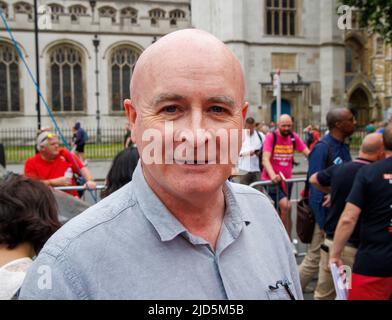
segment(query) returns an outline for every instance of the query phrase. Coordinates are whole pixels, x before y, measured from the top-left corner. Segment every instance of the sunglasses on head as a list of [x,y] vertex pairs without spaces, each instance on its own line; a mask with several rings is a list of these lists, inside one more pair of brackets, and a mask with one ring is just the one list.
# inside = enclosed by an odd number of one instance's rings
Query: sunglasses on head
[[47,139],[51,139],[56,137],[57,136],[51,133],[50,133],[48,134],[42,139],[41,143],[47,140]]

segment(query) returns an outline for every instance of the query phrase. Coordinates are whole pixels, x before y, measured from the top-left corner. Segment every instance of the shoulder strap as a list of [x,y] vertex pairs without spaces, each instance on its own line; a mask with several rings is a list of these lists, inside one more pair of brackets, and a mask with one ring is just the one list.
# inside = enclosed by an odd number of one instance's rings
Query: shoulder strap
[[[323,144],[327,145],[328,149],[328,153],[326,161],[326,165],[325,168],[327,168],[333,165],[333,154],[331,145],[327,142],[323,140],[319,140],[316,144],[316,145],[320,143]],[[305,184],[305,188],[304,195],[305,198],[309,196],[309,191],[310,185],[309,180],[310,178],[309,173],[308,171]]]
[[[295,137],[293,133],[291,131],[290,136],[293,147],[293,151],[295,152],[296,144]],[[275,131],[272,132],[273,136],[273,145],[272,149],[273,151],[275,147],[277,142],[277,135]]]
[[325,168],[327,168],[333,165],[333,153],[331,145],[327,142],[323,140],[321,140],[316,144],[321,143],[327,145],[328,149],[328,153],[325,165],[326,165]]
[[261,136],[259,131],[257,130],[255,130],[257,135],[259,138],[261,142],[262,144],[263,142],[263,140],[262,136]]
[[296,147],[296,143],[294,133],[292,132],[290,132],[290,135],[293,147],[293,152],[295,152]]
[[277,135],[275,131],[272,132],[273,136],[273,141],[272,152],[273,154],[277,141]]

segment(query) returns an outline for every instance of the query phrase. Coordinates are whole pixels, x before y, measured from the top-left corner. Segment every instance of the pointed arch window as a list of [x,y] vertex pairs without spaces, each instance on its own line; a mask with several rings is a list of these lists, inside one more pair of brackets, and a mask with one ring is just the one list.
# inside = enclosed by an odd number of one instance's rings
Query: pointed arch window
[[20,14],[27,14],[29,20],[32,21],[33,19],[33,9],[32,5],[26,2],[21,1],[14,4],[14,12]]
[[137,10],[131,7],[126,7],[128,8],[123,8],[120,12],[121,22],[123,23],[126,21],[130,21],[131,24],[137,24],[138,13]]
[[56,4],[49,4],[50,11],[51,17],[52,22],[59,22],[59,17],[60,15],[64,15],[64,8],[62,5]]
[[0,43],[0,112],[21,112],[20,92],[20,88],[19,61],[19,57],[15,48],[11,45],[7,43]]
[[114,112],[123,111],[123,101],[130,98],[130,81],[132,74],[134,66],[140,54],[139,52],[130,46],[122,46],[115,48],[112,52],[110,60],[110,73],[111,77],[110,81],[111,87],[110,86],[111,98],[111,110]]
[[49,54],[49,73],[51,97],[51,102],[53,111],[60,112],[80,112],[85,110],[84,74],[84,58],[82,52],[74,46],[66,44],[68,45],[59,45],[52,49]]
[[111,18],[113,24],[114,23],[116,22],[116,16],[117,12],[115,8],[109,6],[106,6],[99,8],[99,16],[102,17],[107,17]]
[[166,13],[163,9],[157,8],[156,8],[149,11],[149,15],[151,23],[151,25],[157,25],[158,21],[158,20],[166,18],[165,17]]
[[8,18],[8,4],[2,1],[0,1],[0,7],[5,14],[6,18]]
[[77,22],[79,21],[79,17],[88,15],[87,14],[87,8],[81,5],[72,5],[74,6],[70,6],[68,9],[71,19],[72,22]]
[[184,11],[177,9],[170,11],[169,14],[170,21],[170,25],[175,26],[177,25],[177,21],[185,18],[186,15]]

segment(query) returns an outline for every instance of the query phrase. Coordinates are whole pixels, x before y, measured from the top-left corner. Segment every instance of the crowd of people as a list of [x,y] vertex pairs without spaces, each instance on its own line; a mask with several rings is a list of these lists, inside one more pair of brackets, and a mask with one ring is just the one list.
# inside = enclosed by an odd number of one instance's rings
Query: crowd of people
[[[330,266],[349,266],[352,270],[348,299],[392,299],[392,123],[381,130],[369,128],[369,134],[363,141],[358,158],[352,160],[347,140],[355,132],[356,122],[353,110],[345,108],[331,109],[325,118],[329,130],[324,136],[316,125],[310,125],[300,134],[294,132],[294,118],[287,114],[267,125],[247,116],[243,71],[238,60],[225,44],[206,32],[194,29],[175,32],[163,37],[144,51],[136,64],[131,82],[132,99],[123,101],[128,120],[123,150],[116,156],[108,173],[101,201],[62,226],[58,218],[59,212],[51,187],[82,185],[85,190],[95,190],[96,184],[84,158],[84,149],[88,136],[79,122],[75,124],[71,151],[60,147],[58,138],[52,131],[44,130],[36,137],[37,154],[26,161],[23,176],[11,175],[0,183],[0,299],[303,299],[303,294],[314,277],[318,279],[314,299],[336,299],[336,293]],[[199,136],[198,129],[245,130],[240,150],[227,150],[240,156],[226,163],[212,163],[208,153],[202,160],[195,155],[181,163],[147,163],[141,156],[150,146],[143,138],[144,131],[151,128],[163,134],[162,145],[168,143],[162,124],[173,121],[177,135],[170,144],[207,147],[209,138]],[[295,152],[302,153],[308,162],[307,176],[309,205],[315,220],[313,235],[305,257],[299,267],[293,253],[291,203],[293,169]],[[43,266],[50,268],[51,288],[40,287]],[[238,166],[239,183],[228,182],[234,166]],[[260,181],[272,184],[272,188],[248,187]],[[70,197],[80,197],[80,192],[66,191]],[[196,133],[196,137],[190,138],[186,130]],[[225,146],[217,145],[217,152]]]
[[[391,199],[389,191],[392,178],[388,167],[390,154],[388,150],[391,139],[392,125],[367,130],[368,135],[363,140],[358,158],[352,160],[347,142],[354,132],[356,127],[355,115],[351,109],[332,109],[328,114],[326,120],[328,131],[322,138],[317,127],[312,125],[303,131],[312,136],[306,144],[292,130],[292,118],[285,114],[279,119],[276,129],[265,136],[261,147],[256,138],[257,133],[246,134],[242,154],[251,158],[247,163],[252,162],[254,170],[258,165],[258,150],[263,153],[261,172],[252,172],[253,179],[241,179],[240,183],[253,183],[259,180],[270,180],[277,187],[270,187],[268,193],[277,209],[290,237],[291,234],[290,200],[291,183],[282,183],[282,180],[291,178],[294,152],[302,152],[308,159],[308,170],[307,174],[310,183],[309,202],[315,221],[313,236],[305,257],[299,267],[301,287],[304,292],[310,291],[308,285],[316,277],[317,283],[314,293],[315,300],[331,300],[337,298],[330,267],[331,262],[339,266],[348,266],[353,273],[349,282],[350,287],[348,299],[392,299],[392,247],[391,234],[392,230]],[[252,153],[246,152],[253,137]],[[287,143],[278,143],[277,137],[283,137]],[[241,170],[247,169],[242,165]],[[252,118],[246,122],[253,122]]]

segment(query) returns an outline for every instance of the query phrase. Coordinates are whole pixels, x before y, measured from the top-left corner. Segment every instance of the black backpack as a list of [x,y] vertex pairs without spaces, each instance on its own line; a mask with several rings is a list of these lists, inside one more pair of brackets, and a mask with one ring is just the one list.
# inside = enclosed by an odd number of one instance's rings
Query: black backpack
[[309,132],[307,132],[306,135],[306,144],[309,149],[314,140],[313,137],[313,133]]
[[[262,163],[263,155],[263,148],[264,142],[259,132],[256,129],[256,132],[258,136],[262,143],[262,146],[259,152],[258,151],[259,160],[259,164],[260,170],[262,173],[263,169],[263,165]],[[272,132],[273,136],[273,141],[272,154],[277,142],[277,136],[275,131]],[[295,152],[296,144],[295,137],[293,133],[291,132],[290,131],[291,142],[292,140],[293,149]],[[293,164],[295,164],[294,159],[293,157]]]
[[260,172],[264,171],[263,170],[263,166],[262,162],[263,156],[263,149],[264,141],[258,130],[255,130],[261,142],[261,147],[257,154],[258,155],[259,163]]
[[[306,180],[305,185],[304,197],[297,203],[297,213],[296,228],[297,234],[302,243],[308,244],[311,243],[313,237],[315,222],[316,224],[315,217],[309,205],[309,193],[310,185],[309,180],[310,176],[308,171]],[[327,141],[321,140],[316,144],[325,144],[328,148],[328,153],[325,164],[325,169],[333,165],[333,152],[332,147]],[[313,148],[312,152],[315,150]]]

